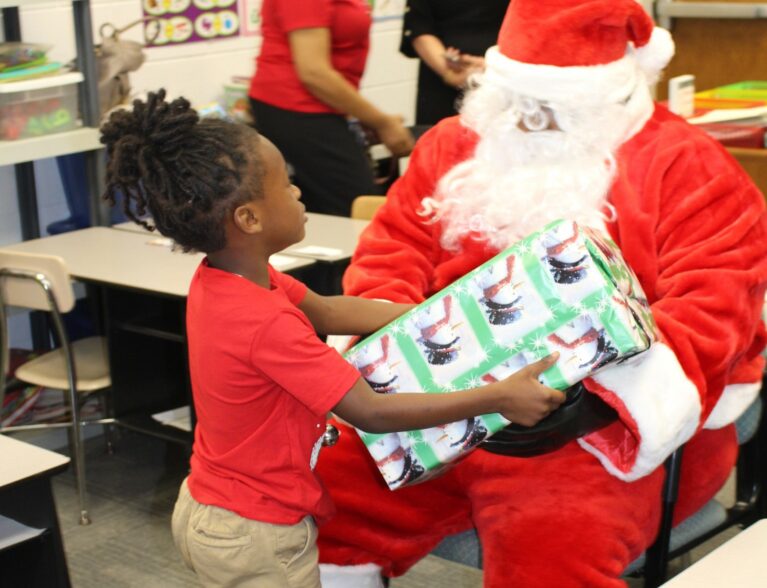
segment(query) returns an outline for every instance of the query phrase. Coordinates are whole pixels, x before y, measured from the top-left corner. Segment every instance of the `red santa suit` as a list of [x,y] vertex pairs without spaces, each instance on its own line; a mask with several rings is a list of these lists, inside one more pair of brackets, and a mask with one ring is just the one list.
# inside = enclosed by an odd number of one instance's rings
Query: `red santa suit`
[[[441,477],[394,491],[388,490],[371,458],[353,430],[343,426],[339,444],[322,455],[318,469],[337,506],[337,516],[319,531],[320,561],[339,565],[378,564],[386,575],[400,575],[450,534],[476,527],[483,548],[485,587],[618,587],[624,568],[653,541],[659,523],[663,460],[687,440],[676,522],[695,512],[721,488],[733,466],[737,451],[733,422],[756,395],[763,368],[764,329],[759,319],[767,278],[767,222],[762,195],[723,147],[658,105],[615,153],[615,171],[606,199],[614,214],[605,226],[642,283],[662,338],[647,352],[622,365],[610,366],[586,384],[619,412],[619,421],[549,454],[523,459],[476,450]],[[406,173],[392,188],[384,205],[363,235],[344,281],[345,293],[400,302],[421,302],[497,253],[492,243],[466,236],[457,252],[444,248],[443,223],[425,223],[423,200],[436,192],[440,178],[474,155],[479,137],[456,117],[443,121],[419,140]],[[541,19],[535,2],[514,1],[509,8],[524,22],[526,6]],[[611,10],[621,2],[601,2]]]

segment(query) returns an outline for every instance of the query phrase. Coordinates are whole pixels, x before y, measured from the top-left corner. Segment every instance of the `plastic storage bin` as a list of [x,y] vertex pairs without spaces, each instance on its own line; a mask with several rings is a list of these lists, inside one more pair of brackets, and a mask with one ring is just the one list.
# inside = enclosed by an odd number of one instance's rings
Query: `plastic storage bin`
[[232,82],[224,85],[224,106],[228,114],[236,120],[243,122],[251,122],[249,98],[248,95],[249,85],[245,83]]
[[77,71],[60,75],[0,84],[0,140],[12,140],[35,137],[74,129],[78,124],[77,84],[83,80],[83,75]]
[[755,81],[745,81],[718,87],[701,92],[697,95],[704,98],[720,98],[742,100],[767,100],[767,81]]

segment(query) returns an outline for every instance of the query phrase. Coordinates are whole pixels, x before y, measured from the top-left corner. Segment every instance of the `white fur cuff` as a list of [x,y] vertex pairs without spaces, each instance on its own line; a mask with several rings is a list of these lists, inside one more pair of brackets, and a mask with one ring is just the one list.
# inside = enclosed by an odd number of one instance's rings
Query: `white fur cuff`
[[704,429],[718,429],[730,424],[737,420],[754,401],[758,394],[762,384],[758,382],[757,383],[741,384],[734,384],[725,387],[719,400],[710,414],[704,425]]
[[383,588],[384,586],[381,574],[381,567],[371,563],[351,566],[340,566],[332,564],[319,564],[320,572],[321,584],[323,588]]
[[606,454],[582,439],[579,444],[587,451],[595,455],[610,473],[626,481],[636,480],[652,472],[679,446],[695,434],[702,413],[699,393],[694,384],[688,379],[675,355],[669,347],[662,343],[654,343],[648,351],[624,363],[607,368],[593,378],[599,385],[615,394],[636,423],[637,446],[635,455],[619,455],[620,447],[608,448]]

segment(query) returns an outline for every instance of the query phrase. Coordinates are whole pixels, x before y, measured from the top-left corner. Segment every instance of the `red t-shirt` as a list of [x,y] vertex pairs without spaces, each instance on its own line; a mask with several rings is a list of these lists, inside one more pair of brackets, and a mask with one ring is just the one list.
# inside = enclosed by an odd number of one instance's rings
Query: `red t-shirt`
[[296,30],[310,28],[329,28],[331,38],[331,64],[353,87],[358,88],[364,69],[369,47],[369,32],[371,24],[370,8],[366,0],[264,0],[262,6],[262,48],[257,60],[256,72],[251,82],[250,97],[279,108],[298,112],[317,113],[335,113],[338,112],[312,95],[301,83],[294,68],[288,40],[288,33]]
[[205,259],[192,278],[187,304],[187,326],[190,370],[197,421],[188,486],[193,497],[200,503],[222,507],[250,519],[279,524],[294,524],[310,513],[320,522],[333,514],[332,502],[313,470],[327,414],[360,377],[358,372],[335,351],[320,340],[304,313],[296,306],[308,291],[304,284],[269,267],[271,289],[265,289],[240,276],[210,267]]

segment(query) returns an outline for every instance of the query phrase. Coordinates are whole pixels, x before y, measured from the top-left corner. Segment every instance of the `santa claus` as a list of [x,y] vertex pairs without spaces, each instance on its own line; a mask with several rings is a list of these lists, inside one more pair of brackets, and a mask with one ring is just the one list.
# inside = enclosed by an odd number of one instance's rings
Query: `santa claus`
[[400,575],[448,535],[476,526],[483,548],[485,587],[617,587],[626,566],[653,541],[659,522],[663,461],[676,448],[687,441],[676,520],[689,516],[718,491],[733,467],[737,448],[732,422],[756,397],[763,367],[764,330],[759,317],[767,279],[767,222],[762,194],[720,145],[652,101],[649,85],[674,53],[669,34],[657,28],[636,0],[513,0],[495,46],[486,55],[487,69],[465,100],[459,117],[444,120],[419,140],[406,174],[393,186],[382,209],[364,233],[344,282],[347,294],[419,303],[518,239],[560,217],[608,231],[639,278],[660,331],[660,342],[627,362],[605,368],[585,385],[618,411],[619,420],[553,452],[526,459],[493,454],[479,448],[444,475],[415,486],[389,491],[353,431],[345,431],[337,447],[323,454],[318,467],[337,505],[338,515],[319,531],[325,586],[336,586],[333,571],[356,588],[379,585],[381,575]]

